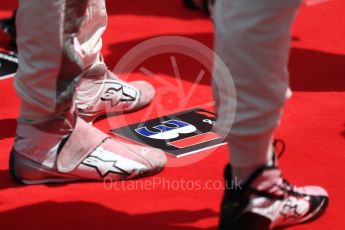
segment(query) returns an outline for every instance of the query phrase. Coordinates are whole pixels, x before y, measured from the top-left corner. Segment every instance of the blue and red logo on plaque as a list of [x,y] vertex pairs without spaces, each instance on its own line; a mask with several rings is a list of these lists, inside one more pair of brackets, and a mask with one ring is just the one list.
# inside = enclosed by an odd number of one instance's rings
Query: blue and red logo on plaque
[[199,152],[203,150],[218,146],[223,144],[223,142],[219,136],[212,131],[215,121],[215,114],[204,109],[196,108],[197,109],[188,110],[183,112],[161,117],[119,128],[111,130],[113,133],[121,136],[136,142],[142,143],[153,147],[161,149],[167,153],[176,157],[180,157]]

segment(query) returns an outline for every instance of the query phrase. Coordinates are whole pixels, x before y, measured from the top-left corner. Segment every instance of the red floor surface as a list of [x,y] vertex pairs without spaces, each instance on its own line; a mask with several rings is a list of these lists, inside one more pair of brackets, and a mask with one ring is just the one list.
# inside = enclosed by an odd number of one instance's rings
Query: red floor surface
[[[345,203],[344,195],[345,133],[345,13],[345,2],[340,0],[333,0],[332,2],[310,7],[302,7],[293,29],[291,60],[291,83],[294,95],[287,104],[281,126],[276,135],[287,143],[287,150],[280,163],[286,177],[298,185],[309,184],[317,184],[323,186],[329,191],[331,202],[326,214],[316,222],[291,228],[305,230],[336,230],[345,229],[345,224],[342,219]],[[81,183],[62,185],[17,186],[9,177],[7,164],[15,130],[19,105],[19,101],[12,86],[12,79],[0,81],[0,225],[0,229],[70,229],[75,228],[94,229],[101,228],[126,229],[136,229],[140,228],[172,230],[187,229],[216,229],[219,204],[222,192],[220,189],[199,189],[167,188],[168,184],[161,184],[150,190],[130,189],[130,183],[112,185],[113,189],[108,190],[102,183]],[[179,0],[162,1],[154,0],[117,0],[108,2],[109,27],[104,36],[104,48],[103,53],[110,68],[114,66],[124,53],[137,44],[149,38],[164,35],[181,35],[190,37],[212,47],[212,23],[200,13],[187,11],[181,6]],[[168,168],[155,177],[142,180],[142,183],[155,183],[159,181],[198,181],[202,184],[212,181],[218,186],[222,178],[223,167],[228,158],[226,148],[220,147],[205,159],[184,167]],[[168,59],[161,58],[147,63],[163,80],[172,81],[173,72],[169,66],[164,64]],[[211,97],[210,77],[207,73],[208,78],[201,82],[198,89],[203,91],[202,96],[193,97],[187,106],[192,106],[209,101]],[[186,69],[181,63],[181,75],[185,89],[190,88],[197,69],[190,65]],[[128,115],[117,124],[119,126],[140,120],[140,116],[151,108]],[[0,8],[0,17],[9,16],[16,3],[2,1]],[[105,131],[109,130],[108,120],[101,120],[95,125]],[[179,100],[171,95],[158,95],[157,103],[165,97],[174,100]],[[8,38],[1,34],[0,45],[4,48]],[[135,72],[134,78],[141,78],[150,81],[147,76]],[[174,106],[167,104],[164,111],[174,111]],[[119,118],[110,118],[114,122]],[[127,188],[119,188],[122,184]]]

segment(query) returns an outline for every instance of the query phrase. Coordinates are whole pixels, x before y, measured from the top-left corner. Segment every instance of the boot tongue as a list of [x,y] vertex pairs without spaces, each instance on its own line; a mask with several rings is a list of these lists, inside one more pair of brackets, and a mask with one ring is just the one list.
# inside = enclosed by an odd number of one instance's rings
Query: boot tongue
[[[71,108],[67,108],[61,115],[48,120],[43,120],[38,122],[28,121],[23,118],[18,118],[18,127],[17,132],[20,136],[25,137],[30,136],[28,137],[38,136],[42,135],[43,132],[50,135],[63,136],[69,135],[72,131],[75,125],[76,121],[76,116],[74,112],[74,107]],[[32,131],[34,128],[35,132]]]
[[77,117],[76,121],[76,125],[72,133],[62,148],[58,155],[57,162],[57,170],[62,173],[68,173],[76,169],[78,165],[100,145],[104,141],[109,138],[106,134],[95,128],[92,125]]
[[34,125],[32,126],[39,130],[46,133],[54,134],[64,136],[70,134],[72,131],[74,126],[74,122],[73,120],[69,120],[63,117],[62,117],[54,120]]
[[281,171],[279,168],[273,167],[263,167],[258,173],[258,171],[253,174],[257,173],[252,179],[249,186],[253,189],[257,191],[268,193],[274,195],[280,196],[284,194],[284,193],[280,188],[278,185],[280,184],[282,179],[281,175]]
[[102,80],[106,78],[106,73],[107,75],[108,70],[105,64],[101,63],[100,63],[87,70],[82,77],[84,79],[90,79],[94,81],[95,80]]
[[53,146],[59,143],[60,141],[71,133],[73,129],[75,121],[75,117],[74,114],[67,114],[66,112],[65,116],[58,117],[52,120],[47,121],[37,124],[32,124],[32,125],[24,123],[19,119],[18,121],[18,125],[16,133],[17,137],[21,139],[26,139],[28,143],[32,143],[35,144],[43,149],[49,149]]

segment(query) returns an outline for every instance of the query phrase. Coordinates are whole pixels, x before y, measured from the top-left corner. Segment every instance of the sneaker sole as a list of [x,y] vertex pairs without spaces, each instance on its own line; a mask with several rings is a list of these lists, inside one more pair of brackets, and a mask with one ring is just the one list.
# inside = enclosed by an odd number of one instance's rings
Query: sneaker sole
[[39,164],[34,162],[30,162],[30,164],[36,164],[37,168],[30,166],[27,163],[21,166],[26,167],[27,171],[32,170],[36,173],[37,173],[41,174],[43,178],[42,179],[32,180],[28,179],[24,179],[18,175],[16,168],[17,163],[17,159],[22,158],[21,161],[23,162],[25,161],[24,157],[18,156],[19,154],[14,150],[12,150],[10,154],[9,169],[10,174],[13,180],[19,184],[28,185],[42,184],[57,183],[64,183],[80,181],[83,179],[75,178],[51,177],[49,176],[52,176],[43,169]]

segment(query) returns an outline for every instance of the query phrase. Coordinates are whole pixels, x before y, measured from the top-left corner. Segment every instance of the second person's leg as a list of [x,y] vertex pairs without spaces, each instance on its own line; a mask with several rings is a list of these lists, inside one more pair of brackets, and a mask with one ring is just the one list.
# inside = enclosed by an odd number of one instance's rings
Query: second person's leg
[[[282,108],[284,104],[288,90],[288,74],[287,67],[290,44],[290,28],[300,2],[299,0],[217,0],[214,14],[216,30],[216,50],[231,71],[235,85],[237,97],[233,98],[235,94],[224,90],[231,81],[224,81],[220,90],[214,84],[218,108],[217,128],[225,137],[229,144],[231,164],[226,167],[225,174],[227,185],[221,207],[220,230],[267,230],[279,227],[297,224],[316,219],[325,211],[328,201],[328,196],[325,190],[317,186],[297,187],[289,183],[282,177],[281,172],[272,159],[273,152],[272,147],[273,134],[279,122]],[[234,123],[229,133],[223,133],[228,129],[222,129],[232,121],[227,118],[234,108],[224,108],[222,101],[237,100],[237,105]],[[234,180],[239,180],[242,184],[238,187],[232,187]],[[215,81],[221,78],[215,74]]]
[[[227,65],[232,74],[235,85],[237,105],[235,119],[231,131],[227,134],[226,139],[229,143],[230,153],[235,175],[243,181],[258,167],[268,164],[272,151],[272,137],[280,118],[288,89],[288,72],[287,67],[290,44],[290,28],[300,1],[296,0],[290,1],[258,1],[248,0],[238,1],[234,0],[226,1],[220,0],[216,4],[215,15],[216,35],[215,47],[217,53]],[[219,110],[219,124],[226,124],[227,110]],[[220,91],[219,99],[231,97]],[[216,94],[218,89],[213,90]]]

